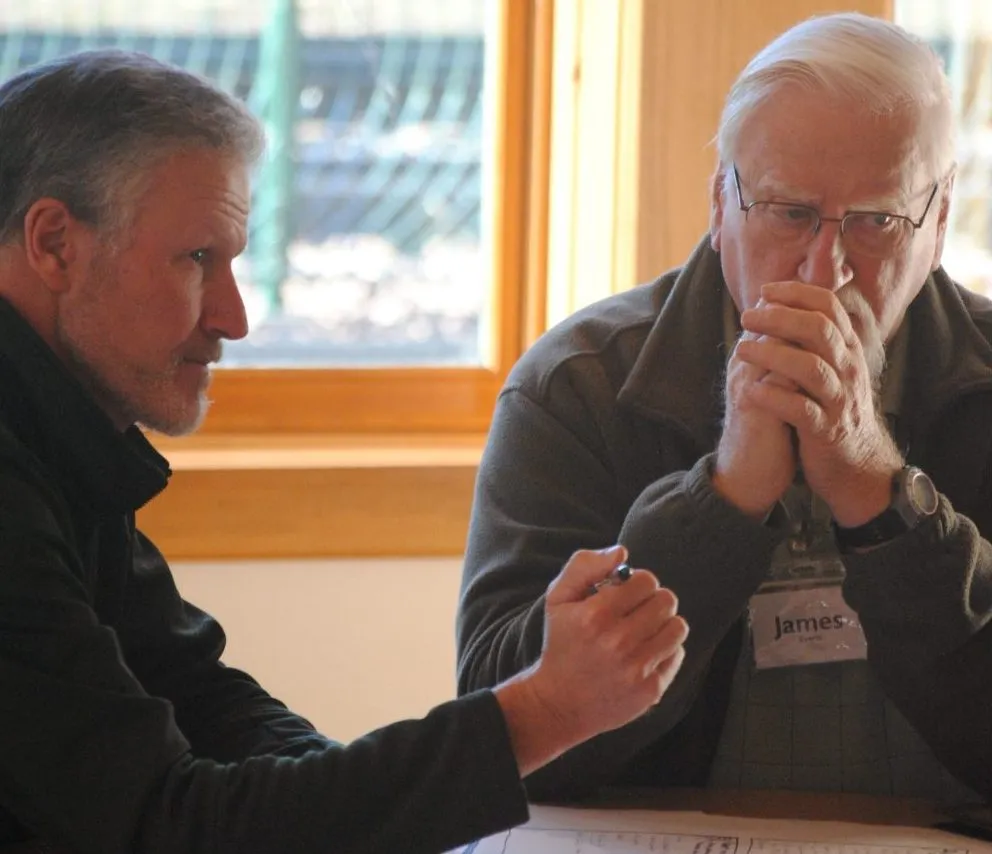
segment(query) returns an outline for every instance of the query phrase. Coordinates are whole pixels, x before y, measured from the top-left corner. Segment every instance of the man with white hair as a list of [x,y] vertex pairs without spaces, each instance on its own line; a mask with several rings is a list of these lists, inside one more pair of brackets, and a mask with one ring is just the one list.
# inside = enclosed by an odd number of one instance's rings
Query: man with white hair
[[545,335],[515,368],[500,395],[478,479],[459,612],[459,685],[468,692],[527,667],[540,648],[542,588],[576,543],[620,542],[680,598],[680,611],[693,627],[682,671],[660,704],[636,722],[575,749],[527,779],[532,798],[578,796],[607,784],[844,791],[954,799],[992,796],[992,304],[955,284],[940,265],[954,176],[954,136],[948,84],[936,56],[925,44],[889,22],[852,13],[813,18],[784,33],[754,57],[729,91],[720,126],[709,232],[682,268],[581,311]]

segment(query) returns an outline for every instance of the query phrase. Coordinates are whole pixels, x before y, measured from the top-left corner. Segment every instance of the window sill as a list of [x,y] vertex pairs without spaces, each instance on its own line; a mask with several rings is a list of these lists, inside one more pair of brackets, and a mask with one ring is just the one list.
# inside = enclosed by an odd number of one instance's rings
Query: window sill
[[138,513],[138,524],[171,561],[285,558],[452,556],[463,553],[476,472],[485,437],[473,435],[305,436],[274,437],[202,435],[177,440],[153,435],[153,443],[169,460],[174,473],[168,488]]

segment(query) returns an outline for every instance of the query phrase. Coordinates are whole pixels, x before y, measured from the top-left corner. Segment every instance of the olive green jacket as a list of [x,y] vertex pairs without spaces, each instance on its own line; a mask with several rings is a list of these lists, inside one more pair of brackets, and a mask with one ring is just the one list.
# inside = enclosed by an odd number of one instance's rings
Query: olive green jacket
[[[458,617],[458,677],[462,693],[488,686],[523,669],[540,655],[543,627],[543,592],[573,551],[621,542],[628,547],[632,564],[653,569],[663,585],[673,588],[691,628],[683,669],[660,704],[637,721],[575,749],[527,781],[531,798],[569,798],[621,781],[704,786],[723,720],[746,604],[764,577],[781,533],[748,517],[713,492],[709,471],[720,432],[726,356],[721,305],[725,288],[718,257],[704,241],[683,268],[581,311],[546,334],[517,364],[500,395],[478,477]],[[909,361],[896,437],[912,462],[928,471],[942,494],[938,514],[917,529],[869,553],[847,556],[844,595],[861,619],[869,642],[869,661],[880,684],[951,772],[987,798],[992,795],[992,487],[992,303],[957,286],[941,269],[931,276],[910,308]]]

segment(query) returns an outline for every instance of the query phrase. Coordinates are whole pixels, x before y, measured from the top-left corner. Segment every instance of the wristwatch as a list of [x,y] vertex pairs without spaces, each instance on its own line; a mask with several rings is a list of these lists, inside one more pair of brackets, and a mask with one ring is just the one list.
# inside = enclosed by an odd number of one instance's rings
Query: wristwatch
[[887,542],[915,528],[922,520],[935,514],[938,507],[938,492],[928,475],[916,466],[905,466],[893,476],[891,501],[889,507],[873,519],[863,525],[847,528],[833,524],[836,543],[841,552],[849,552],[856,549],[874,546]]

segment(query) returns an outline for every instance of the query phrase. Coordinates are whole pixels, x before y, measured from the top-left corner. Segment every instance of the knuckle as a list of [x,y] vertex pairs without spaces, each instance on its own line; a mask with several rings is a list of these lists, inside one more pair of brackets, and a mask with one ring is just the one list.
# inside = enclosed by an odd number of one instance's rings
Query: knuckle
[[673,615],[677,612],[678,606],[678,599],[674,592],[667,588],[662,588],[660,586],[654,595],[656,607],[662,615]]
[[832,379],[833,371],[829,364],[823,359],[819,357],[815,357],[813,367],[814,378],[820,387],[828,385]]
[[649,595],[654,591],[658,589],[659,584],[656,576],[650,571],[643,569],[635,569],[627,583],[626,586],[640,594]]
[[816,319],[817,329],[817,333],[820,338],[832,347],[836,346],[841,338],[840,332],[833,318],[833,314],[829,315],[825,314],[818,314]]
[[[614,618],[611,612],[599,601],[589,601],[582,610],[579,620],[579,626],[584,634],[596,636],[604,635],[613,624]],[[594,600],[598,597],[590,597]]]
[[604,634],[600,640],[601,648],[616,665],[626,666],[637,657],[641,649],[641,642],[629,631],[620,628],[616,631]]
[[801,404],[801,415],[805,423],[810,426],[813,430],[818,432],[822,430],[824,426],[823,419],[821,416],[821,411],[816,402],[808,398],[804,398]]
[[606,634],[600,638],[600,644],[601,648],[607,657],[615,661],[623,661],[627,656],[627,651],[628,643],[622,636]]
[[588,561],[592,552],[584,549],[580,549],[573,552],[569,557],[565,564],[565,569],[568,569],[582,563]]
[[687,622],[683,619],[679,617],[672,621],[671,631],[673,636],[673,642],[677,649],[682,649],[689,635],[689,627]]
[[663,652],[674,647],[680,646],[685,640],[688,635],[688,625],[684,619],[680,617],[674,617],[668,622],[663,630],[658,634],[657,651]]
[[623,684],[629,688],[636,688],[643,684],[646,676],[644,665],[640,662],[634,662],[632,661],[625,664],[619,671],[621,678]]
[[655,673],[664,684],[670,683],[681,666],[684,660],[685,654],[684,648],[679,646],[663,661],[655,668]]
[[576,568],[581,560],[581,552],[573,552],[562,566],[552,586],[558,583],[564,578],[572,575],[576,572]]
[[859,360],[847,354],[839,360],[839,375],[847,387],[853,387],[860,379],[861,373]]

